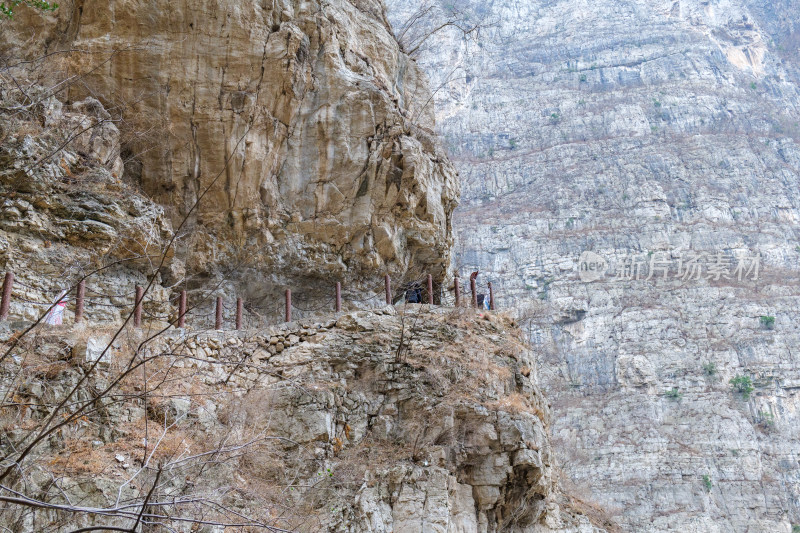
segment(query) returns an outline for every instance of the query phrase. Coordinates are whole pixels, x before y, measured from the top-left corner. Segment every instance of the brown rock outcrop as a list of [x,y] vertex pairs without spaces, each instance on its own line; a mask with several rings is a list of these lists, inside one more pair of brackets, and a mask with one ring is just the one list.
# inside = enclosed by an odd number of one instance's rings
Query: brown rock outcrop
[[140,184],[143,191],[165,207],[176,229],[187,215],[177,256],[185,261],[189,272],[207,277],[228,277],[246,287],[252,297],[272,295],[287,285],[311,287],[310,281],[336,278],[358,286],[375,285],[375,270],[401,276],[410,270],[431,272],[441,280],[450,264],[451,217],[459,192],[455,172],[434,139],[432,107],[426,78],[416,64],[400,51],[385,20],[381,0],[245,3],[217,0],[194,2],[107,2],[75,0],[63,3],[52,16],[21,9],[0,38],[7,55],[23,49],[31,58],[70,48],[73,52],[51,56],[60,62],[47,64],[48,77],[76,76],[58,96],[70,103],[91,95],[99,99],[114,118],[122,134],[120,150],[125,161],[124,180]]
[[[600,533],[614,530],[606,515],[569,495],[558,483],[558,470],[549,438],[549,405],[538,385],[534,357],[513,322],[499,315],[480,317],[470,310],[411,305],[325,316],[259,330],[187,333],[175,330],[147,346],[147,354],[161,354],[149,364],[152,384],[160,384],[146,405],[135,392],[144,387],[138,371],[119,383],[124,398],[89,414],[87,425],[54,436],[40,447],[37,460],[52,471],[54,479],[38,472],[26,489],[56,504],[65,499],[101,508],[112,505],[122,487],[133,501],[147,493],[156,467],[138,476],[147,422],[152,433],[164,431],[151,450],[153,461],[163,461],[165,476],[152,498],[167,515],[215,523],[253,523],[252,530],[345,533]],[[64,329],[57,335],[47,331],[37,339],[25,339],[12,358],[0,362],[0,392],[12,390],[36,405],[16,421],[26,427],[41,423],[44,410],[39,397],[59,397],[109,341],[98,328],[89,338],[81,328]],[[0,522],[17,526],[16,531],[72,531],[78,527],[123,526],[130,523],[117,517],[71,514],[6,506],[0,509]],[[130,330],[115,344],[78,392],[87,398],[125,366],[141,344],[142,335]],[[174,505],[175,499],[219,502],[218,508]],[[37,366],[22,363],[36,352]],[[0,443],[0,452],[8,453],[8,437]],[[71,527],[58,529],[59,519]]]

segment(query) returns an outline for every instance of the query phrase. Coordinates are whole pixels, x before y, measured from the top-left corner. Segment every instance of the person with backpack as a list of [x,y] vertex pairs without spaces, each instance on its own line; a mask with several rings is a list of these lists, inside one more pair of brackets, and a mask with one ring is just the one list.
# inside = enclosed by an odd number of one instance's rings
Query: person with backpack
[[406,303],[422,303],[422,290],[419,283],[414,283],[406,292]]

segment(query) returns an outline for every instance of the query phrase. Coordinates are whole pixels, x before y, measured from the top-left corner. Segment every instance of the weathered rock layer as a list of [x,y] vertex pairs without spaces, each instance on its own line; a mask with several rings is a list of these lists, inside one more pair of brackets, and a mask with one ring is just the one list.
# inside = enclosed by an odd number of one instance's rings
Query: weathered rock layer
[[431,97],[424,74],[399,49],[384,18],[381,1],[330,1],[231,2],[217,0],[197,2],[64,2],[53,15],[20,8],[14,21],[3,21],[2,44],[9,63],[16,63],[17,56],[39,60],[25,64],[26,75],[33,69],[51,84],[67,79],[55,92],[62,101],[73,102],[90,95],[101,101],[122,133],[118,147],[124,159],[123,179],[138,186],[165,209],[177,229],[180,225],[177,259],[185,261],[189,272],[232,280],[253,300],[290,286],[310,288],[309,280],[337,279],[364,289],[377,270],[401,276],[409,270],[432,273],[440,281],[450,265],[451,215],[459,195],[455,172],[433,138],[433,113],[422,105]]
[[[235,509],[235,521],[249,520],[290,531],[388,533],[546,532],[587,533],[602,531],[602,513],[594,513],[594,526],[579,504],[560,491],[548,434],[550,409],[536,385],[532,356],[514,325],[503,317],[479,317],[471,311],[411,306],[403,312],[390,307],[373,312],[361,311],[254,331],[197,333],[172,332],[148,345],[141,355],[160,355],[149,362],[151,397],[143,402],[140,372],[121,380],[113,396],[97,399],[102,408],[38,447],[33,458],[48,469],[32,468],[24,490],[55,505],[71,502],[98,509],[113,507],[118,491],[128,498],[140,497],[149,491],[157,461],[166,467],[152,498],[167,513],[224,522],[225,510]],[[21,442],[26,430],[42,422],[51,400],[78,384],[77,398],[90,397],[126,368],[146,334],[131,330],[109,345],[111,330],[87,334],[81,327],[24,339],[14,352],[22,356],[0,361],[0,385],[31,404],[14,422],[3,413],[0,419],[7,441]],[[0,518],[17,531],[124,524],[96,514],[68,514],[55,509],[13,507],[0,510]],[[170,507],[169,500],[215,498],[215,508]],[[151,424],[148,469],[139,476],[147,424]],[[84,371],[98,359],[87,380],[78,382]],[[214,461],[198,461],[209,454]]]

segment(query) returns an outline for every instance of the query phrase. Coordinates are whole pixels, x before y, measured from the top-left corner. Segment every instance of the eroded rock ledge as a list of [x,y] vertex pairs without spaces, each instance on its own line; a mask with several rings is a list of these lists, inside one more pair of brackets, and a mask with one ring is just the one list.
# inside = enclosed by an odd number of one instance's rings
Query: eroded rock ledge
[[202,195],[203,199],[183,229],[176,258],[185,261],[190,273],[227,278],[254,299],[277,294],[286,286],[314,286],[314,280],[339,278],[350,286],[373,285],[375,269],[400,276],[409,270],[432,273],[439,282],[448,270],[452,242],[451,217],[459,192],[456,174],[433,135],[433,109],[425,75],[399,48],[389,29],[381,0],[335,1],[284,0],[268,3],[210,0],[187,3],[107,1],[65,1],[52,16],[21,9],[13,22],[4,26],[0,46],[6,53],[37,57],[67,48],[75,52],[57,55],[58,63],[36,62],[40,74],[55,79],[78,75],[58,96],[68,103],[95,95],[115,119],[122,133],[119,147],[125,161],[124,176],[165,208],[175,228]]
[[[224,506],[294,531],[401,532],[535,532],[542,531],[591,532],[600,530],[559,487],[548,434],[550,410],[537,385],[533,359],[513,324],[499,316],[478,317],[472,312],[415,306],[404,314],[391,307],[373,312],[362,311],[257,331],[197,333],[172,332],[147,351],[165,353],[150,367],[161,383],[146,406],[132,394],[128,401],[108,402],[102,416],[94,416],[68,439],[53,439],[39,458],[58,469],[67,496],[101,507],[116,495],[111,488],[138,466],[145,419],[178,435],[177,440],[163,439],[167,457],[179,448],[184,457],[214,449],[223,439],[228,447],[264,435],[273,438],[191,476],[175,475],[160,490],[168,494],[187,494],[198,484],[208,493],[225,488]],[[38,375],[60,377],[41,380],[28,394],[41,398],[74,380],[73,375],[97,357],[90,346],[105,344],[89,339],[77,328],[57,336],[37,338],[38,352],[52,356],[37,367]],[[126,361],[138,340],[136,331],[116,343],[86,388],[95,388]],[[4,369],[7,382],[19,369],[10,360]],[[38,420],[38,409],[30,409],[22,425]],[[43,477],[41,491],[57,490]],[[62,365],[60,373],[49,373],[49,365]]]

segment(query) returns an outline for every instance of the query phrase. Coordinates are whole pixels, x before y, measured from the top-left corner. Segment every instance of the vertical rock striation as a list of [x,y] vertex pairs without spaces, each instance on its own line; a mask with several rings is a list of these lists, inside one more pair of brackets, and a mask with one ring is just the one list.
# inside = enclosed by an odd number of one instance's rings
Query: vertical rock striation
[[[443,31],[429,40],[430,54],[422,58],[436,85],[444,84],[437,94],[439,125],[463,180],[464,198],[456,216],[460,263],[466,268],[480,267],[501,290],[504,305],[519,307],[542,354],[544,389],[553,400],[555,447],[569,475],[607,509],[617,512],[627,531],[790,531],[800,523],[800,478],[798,424],[800,269],[800,165],[798,7],[796,2],[733,1],[533,2],[499,0],[459,5],[490,24],[477,42]],[[608,262],[608,275],[588,284],[579,277],[579,257],[588,250]],[[761,256],[759,279],[739,280],[734,271],[740,260]],[[700,280],[677,272],[691,254],[705,254]],[[399,0],[390,3],[393,22],[405,20],[419,3]],[[731,389],[730,379],[748,377],[756,388],[749,398]],[[613,278],[638,262],[643,267],[641,279]],[[660,269],[647,281],[652,259],[669,263],[667,280]],[[719,256],[729,267],[717,280],[711,269]]]
[[455,172],[433,137],[434,113],[422,105],[431,97],[423,72],[400,50],[391,33],[380,0],[244,2],[101,2],[65,1],[52,16],[21,9],[14,21],[5,22],[1,40],[8,56],[23,52],[30,58],[52,53],[57,63],[46,62],[50,78],[75,76],[60,95],[72,102],[91,95],[99,99],[119,124],[125,180],[137,185],[166,210],[176,228],[186,216],[189,222],[181,228],[178,255],[191,273],[234,280],[253,298],[276,293],[286,285],[310,287],[310,281],[337,278],[364,291],[383,270],[400,277],[410,270],[431,272],[440,281],[449,267],[452,238],[451,215],[460,194]]

